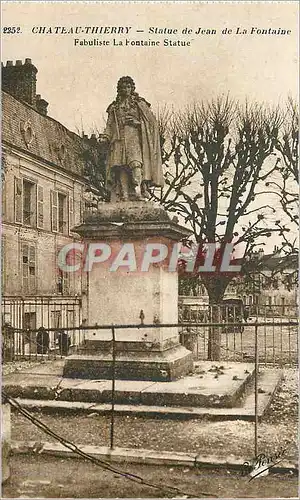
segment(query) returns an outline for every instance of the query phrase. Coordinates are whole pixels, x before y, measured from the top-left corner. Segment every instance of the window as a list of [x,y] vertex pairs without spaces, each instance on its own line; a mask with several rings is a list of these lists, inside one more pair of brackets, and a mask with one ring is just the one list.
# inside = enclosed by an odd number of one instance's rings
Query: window
[[32,344],[30,351],[31,352],[33,352],[33,347],[34,349],[35,343],[36,333],[30,331],[36,329],[36,313],[34,312],[25,312],[23,318],[23,328],[29,332],[25,332],[24,338],[25,342],[25,343],[29,343]]
[[43,190],[42,186],[37,186],[37,227],[39,228],[43,228],[44,226],[44,197]]
[[2,174],[2,189],[1,193],[2,197],[1,201],[2,207],[2,219],[5,220],[6,212],[6,186],[5,181],[4,174]]
[[36,185],[33,183],[23,179],[23,224],[29,226],[36,226]]
[[74,221],[74,200],[72,196],[69,196],[69,231],[71,231],[74,226],[75,222]]
[[62,325],[62,318],[61,311],[57,310],[53,310],[55,311],[51,311],[51,324],[52,328],[60,328]]
[[69,273],[64,272],[59,269],[58,279],[57,284],[57,292],[60,294],[64,295],[68,295],[69,293],[69,281],[70,277]]
[[43,228],[44,224],[43,203],[43,188],[32,181],[15,177],[14,182],[14,196],[15,218],[15,222],[28,226],[33,227]]
[[14,182],[14,189],[15,217],[15,222],[20,223],[22,223],[22,200],[23,186],[22,179],[15,177]]
[[31,244],[27,243],[22,243],[22,249],[21,256],[22,260],[21,264],[22,270],[22,276],[23,292],[29,294],[35,293],[36,289],[36,255],[35,246]]
[[[67,211],[68,207],[68,198],[66,194],[56,191],[51,191],[51,223],[52,231],[57,232],[64,234],[68,234],[68,215]],[[73,204],[72,206],[72,215],[73,213]]]
[[73,310],[68,310],[67,313],[67,326],[70,328],[75,326],[75,311]]
[[58,193],[58,232],[62,233],[66,233],[67,229],[67,216],[66,212],[67,204],[67,196],[61,193]]

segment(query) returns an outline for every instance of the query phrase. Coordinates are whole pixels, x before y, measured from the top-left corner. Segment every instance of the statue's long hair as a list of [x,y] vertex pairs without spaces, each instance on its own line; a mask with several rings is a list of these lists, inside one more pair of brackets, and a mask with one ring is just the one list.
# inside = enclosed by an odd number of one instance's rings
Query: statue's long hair
[[123,76],[118,80],[117,87],[117,92],[118,96],[120,94],[120,90],[123,84],[130,84],[132,88],[132,93],[136,92],[135,91],[135,83],[133,79],[129,76]]
[[121,100],[121,96],[120,91],[121,87],[124,83],[126,84],[130,84],[132,88],[131,100],[134,101],[138,101],[143,100],[150,108],[150,103],[147,102],[144,98],[140,97],[138,93],[136,92],[135,91],[135,83],[131,76],[123,76],[118,80],[117,87],[117,93],[116,100],[108,107],[107,111],[109,110],[110,106],[114,104],[118,104]]
[[139,100],[139,96],[138,93],[135,92],[135,83],[133,79],[129,76],[123,76],[118,80],[117,87],[117,92],[116,103],[119,103],[121,100],[121,89],[122,85],[126,84],[130,84],[132,89],[131,98],[132,102],[133,101]]

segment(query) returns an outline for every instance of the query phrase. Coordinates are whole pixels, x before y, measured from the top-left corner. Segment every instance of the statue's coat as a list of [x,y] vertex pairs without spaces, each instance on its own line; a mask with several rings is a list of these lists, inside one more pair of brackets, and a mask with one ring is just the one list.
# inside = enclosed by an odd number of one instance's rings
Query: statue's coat
[[[140,130],[130,126],[124,126],[124,137],[120,136],[121,128],[117,120],[116,103],[114,102],[107,108],[108,118],[104,133],[108,138],[110,142],[110,147],[107,162],[107,183],[109,184],[112,180],[112,168],[117,165],[124,166],[121,141],[124,140],[131,149],[139,150],[136,160],[139,160],[140,150],[142,154],[142,164],[143,180],[148,182],[152,185],[159,187],[163,187],[164,181],[162,171],[162,165],[158,124],[154,115],[150,109],[150,105],[142,98],[138,97],[135,102],[139,112]],[[134,143],[139,140],[138,148]]]

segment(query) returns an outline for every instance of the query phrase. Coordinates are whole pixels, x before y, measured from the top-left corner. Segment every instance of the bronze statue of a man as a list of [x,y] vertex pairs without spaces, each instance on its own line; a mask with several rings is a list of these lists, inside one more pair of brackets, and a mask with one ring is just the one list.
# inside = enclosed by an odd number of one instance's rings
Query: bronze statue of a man
[[110,104],[107,110],[108,117],[105,129],[99,140],[108,141],[108,153],[106,165],[106,185],[111,194],[111,201],[141,200],[149,197],[148,186],[163,186],[163,179],[159,136],[158,123],[150,108],[150,104],[135,92],[135,83],[131,77],[126,76],[119,79],[117,87],[117,96],[115,101]]

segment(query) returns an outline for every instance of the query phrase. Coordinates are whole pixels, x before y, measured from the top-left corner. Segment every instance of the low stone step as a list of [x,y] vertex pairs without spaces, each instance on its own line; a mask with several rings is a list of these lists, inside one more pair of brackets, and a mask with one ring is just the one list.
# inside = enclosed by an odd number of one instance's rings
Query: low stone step
[[[211,362],[204,361],[195,365],[195,373],[170,382],[160,382],[133,380],[115,380],[115,400],[115,404],[128,405],[175,407],[232,408],[241,405],[242,398],[255,373],[255,366],[251,363],[223,362],[218,364]],[[24,399],[54,400],[61,401],[97,403],[102,404],[111,402],[112,394],[112,380],[95,380],[77,379],[45,375],[40,378],[37,372],[24,377],[25,374],[17,374],[7,377],[4,382],[6,392],[12,396]]]
[[[180,407],[149,405],[139,405],[115,404],[115,413],[119,415],[128,415],[146,417],[162,417],[187,419],[204,418],[227,420],[235,420],[237,419],[253,421],[255,419],[254,394],[252,393],[245,397],[242,407],[230,408],[218,408]],[[58,401],[52,400],[47,401],[43,400],[27,399],[17,398],[18,402],[26,409],[34,411],[42,411],[48,413],[80,413],[106,415],[111,413],[111,404],[107,403],[98,404],[85,402]],[[274,369],[261,374],[259,378],[258,411],[258,416],[261,418],[267,410],[273,395],[277,389],[282,377],[282,371]]]
[[[117,447],[112,449],[104,446],[80,445],[76,445],[80,450],[94,457],[111,462],[117,462],[122,463],[162,465],[169,466],[202,467],[222,468],[238,470],[242,470],[244,462],[250,457],[236,457],[232,455],[222,458],[217,456],[191,453],[177,452],[159,451],[144,449],[121,448]],[[40,442],[39,445],[39,454],[51,455],[69,458],[77,458],[77,455],[69,449],[65,448],[61,443]],[[36,446],[38,444],[34,441],[12,441],[12,453],[19,454],[36,453]],[[289,460],[284,460],[270,469],[270,473],[291,472],[294,474],[298,474],[298,465]]]

